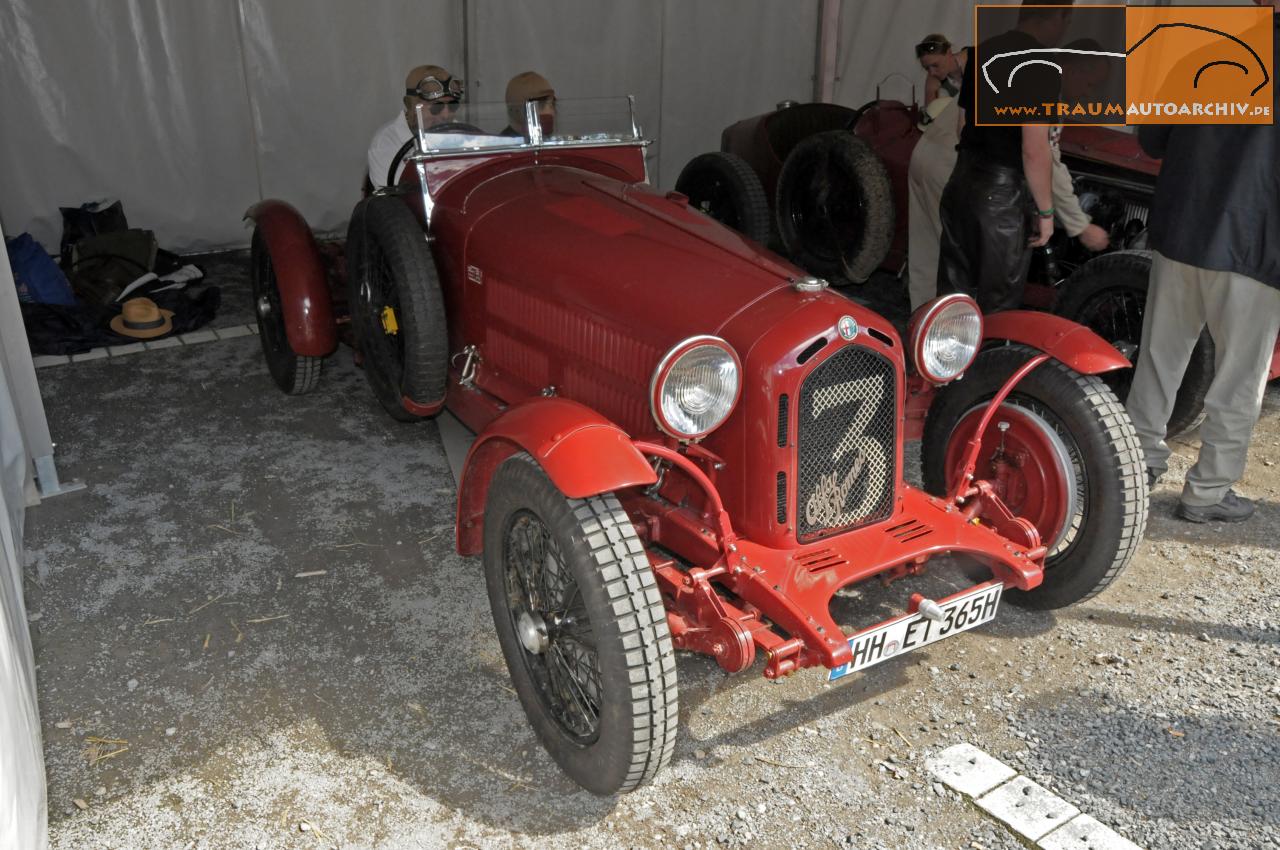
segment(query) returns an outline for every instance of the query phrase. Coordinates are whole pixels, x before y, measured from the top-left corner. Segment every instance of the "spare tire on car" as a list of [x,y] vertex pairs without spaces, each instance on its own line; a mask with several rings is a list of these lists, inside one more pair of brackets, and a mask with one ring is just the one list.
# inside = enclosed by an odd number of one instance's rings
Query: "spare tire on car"
[[761,245],[768,245],[772,227],[772,216],[767,197],[759,177],[747,162],[735,154],[722,152],[711,152],[698,155],[683,168],[675,184],[676,191],[688,197],[691,206]]
[[894,236],[895,217],[889,174],[876,153],[860,138],[847,131],[837,130],[815,134],[797,144],[784,162],[778,181],[776,208],[778,232],[792,260],[814,274],[855,283],[864,283],[886,258]]
[[447,337],[443,299],[435,263],[418,221],[402,199],[393,195],[373,195],[356,205],[349,227],[346,251],[351,321],[367,379],[380,404],[396,420],[412,422],[432,413],[444,402],[447,374]]
[[[1110,342],[1136,365],[1141,337],[1151,266],[1151,255],[1148,251],[1124,250],[1106,254],[1092,259],[1076,270],[1062,285],[1054,312],[1088,327]],[[1214,375],[1214,343],[1206,329],[1194,348],[1180,387],[1166,432],[1171,437],[1186,432],[1197,426],[1204,417],[1204,399]],[[1121,401],[1125,401],[1132,385],[1133,369],[1107,373],[1102,376]]]

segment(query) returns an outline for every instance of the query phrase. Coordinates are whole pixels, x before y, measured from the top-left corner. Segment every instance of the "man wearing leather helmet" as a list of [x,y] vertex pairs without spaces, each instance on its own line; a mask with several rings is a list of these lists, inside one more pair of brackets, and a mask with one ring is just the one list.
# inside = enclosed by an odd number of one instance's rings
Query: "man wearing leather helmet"
[[406,77],[403,111],[375,133],[368,151],[368,178],[374,189],[386,185],[389,169],[396,155],[417,130],[417,105],[423,105],[425,129],[452,121],[455,113],[464,96],[463,80],[454,77],[444,68],[434,65],[424,65],[413,68]]
[[505,98],[508,114],[508,127],[503,131],[503,135],[527,136],[526,104],[529,100],[536,102],[539,119],[545,136],[553,133],[556,104],[555,90],[544,76],[534,71],[525,71],[513,77],[507,85]]

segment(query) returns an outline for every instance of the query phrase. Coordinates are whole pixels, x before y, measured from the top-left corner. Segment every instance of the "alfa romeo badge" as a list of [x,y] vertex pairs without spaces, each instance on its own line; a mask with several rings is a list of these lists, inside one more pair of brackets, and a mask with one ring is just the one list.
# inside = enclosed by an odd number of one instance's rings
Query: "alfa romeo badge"
[[859,327],[855,319],[851,316],[845,315],[840,318],[837,324],[837,329],[841,338],[847,341],[853,340],[857,335],[859,331]]

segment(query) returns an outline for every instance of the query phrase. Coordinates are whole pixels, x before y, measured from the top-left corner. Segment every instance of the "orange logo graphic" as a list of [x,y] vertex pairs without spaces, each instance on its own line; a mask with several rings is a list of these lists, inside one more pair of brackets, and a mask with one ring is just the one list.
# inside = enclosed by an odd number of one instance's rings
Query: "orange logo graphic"
[[1082,6],[1071,10],[1061,43],[1041,46],[1034,38],[1016,32],[1019,11],[1006,6],[975,6],[977,48],[974,105],[978,125],[1058,124],[1272,124],[1276,98],[1273,6],[1108,6]]
[[1126,68],[1127,124],[1203,124],[1210,123],[1271,124],[1275,89],[1273,61],[1273,10],[1271,6],[1253,7],[1128,7],[1125,34],[1130,45]]

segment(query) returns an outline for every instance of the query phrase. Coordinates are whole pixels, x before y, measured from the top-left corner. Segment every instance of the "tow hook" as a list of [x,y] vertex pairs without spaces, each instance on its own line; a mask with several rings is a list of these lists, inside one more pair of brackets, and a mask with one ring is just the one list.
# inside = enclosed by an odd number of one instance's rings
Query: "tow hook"
[[941,606],[934,601],[929,599],[924,599],[919,603],[918,612],[926,619],[936,622],[941,622],[945,616]]

